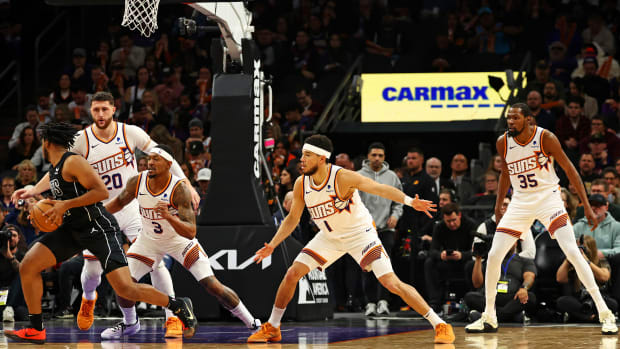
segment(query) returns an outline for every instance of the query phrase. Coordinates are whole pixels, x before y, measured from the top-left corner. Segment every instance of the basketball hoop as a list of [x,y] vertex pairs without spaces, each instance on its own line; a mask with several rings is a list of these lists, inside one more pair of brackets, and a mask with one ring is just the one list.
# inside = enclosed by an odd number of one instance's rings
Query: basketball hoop
[[155,32],[158,27],[157,24],[157,16],[159,4],[159,0],[125,0],[125,8],[122,25],[132,30],[138,30],[143,36],[148,37]]

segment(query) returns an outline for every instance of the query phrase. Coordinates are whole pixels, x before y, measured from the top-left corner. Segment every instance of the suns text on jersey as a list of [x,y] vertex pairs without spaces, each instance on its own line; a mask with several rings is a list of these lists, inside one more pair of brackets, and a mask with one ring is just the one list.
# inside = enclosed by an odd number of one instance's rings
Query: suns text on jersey
[[313,219],[322,219],[332,215],[336,213],[335,204],[333,199],[329,201],[310,207],[308,207],[308,211]]
[[533,170],[539,167],[537,156],[536,155],[523,159],[518,160],[507,164],[508,169],[510,175],[516,175]]
[[99,161],[91,164],[92,167],[101,175],[126,165],[127,163],[125,157],[125,155],[123,151],[120,152]]

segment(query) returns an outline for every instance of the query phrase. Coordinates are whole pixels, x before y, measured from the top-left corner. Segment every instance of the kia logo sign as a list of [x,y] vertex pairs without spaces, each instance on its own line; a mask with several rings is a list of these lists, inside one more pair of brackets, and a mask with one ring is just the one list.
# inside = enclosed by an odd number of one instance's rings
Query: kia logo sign
[[[212,269],[217,270],[243,270],[249,267],[254,264],[254,254],[239,264],[237,250],[231,249],[229,250],[221,250],[214,254],[209,259]],[[261,265],[261,269],[263,270],[267,268],[271,265],[272,261],[272,256],[269,256],[262,260]],[[219,260],[226,254],[227,258],[222,260],[221,264]]]

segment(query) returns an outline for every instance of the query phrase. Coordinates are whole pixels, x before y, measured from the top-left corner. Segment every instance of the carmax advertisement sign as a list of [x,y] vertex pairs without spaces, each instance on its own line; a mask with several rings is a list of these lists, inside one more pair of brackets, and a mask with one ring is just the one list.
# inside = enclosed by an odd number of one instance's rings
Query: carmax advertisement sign
[[[504,81],[504,85],[499,92],[503,98],[507,98],[509,94],[505,72],[481,72],[477,73],[439,73],[385,74],[362,74],[362,122],[427,122],[460,121],[490,119],[498,119],[504,106],[499,94],[489,86],[489,75],[498,77]],[[515,80],[519,72],[514,72]]]

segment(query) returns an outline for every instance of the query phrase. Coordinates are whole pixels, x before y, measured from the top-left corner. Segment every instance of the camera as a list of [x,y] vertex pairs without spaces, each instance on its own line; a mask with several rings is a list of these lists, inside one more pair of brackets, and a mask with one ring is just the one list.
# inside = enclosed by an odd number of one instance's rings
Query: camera
[[493,235],[484,234],[478,233],[474,233],[474,236],[483,241],[479,242],[475,242],[473,245],[473,249],[472,253],[474,257],[480,257],[485,258],[490,250],[492,239],[493,241]]
[[197,31],[197,25],[195,20],[184,18],[182,18],[182,17],[178,19],[178,23],[179,33],[181,36],[193,36]]
[[5,229],[0,230],[0,248],[4,248],[7,244],[7,243],[12,236],[12,231],[7,228],[3,228]]
[[23,209],[25,204],[26,203],[24,199],[19,199],[17,202],[16,208],[19,209]]

